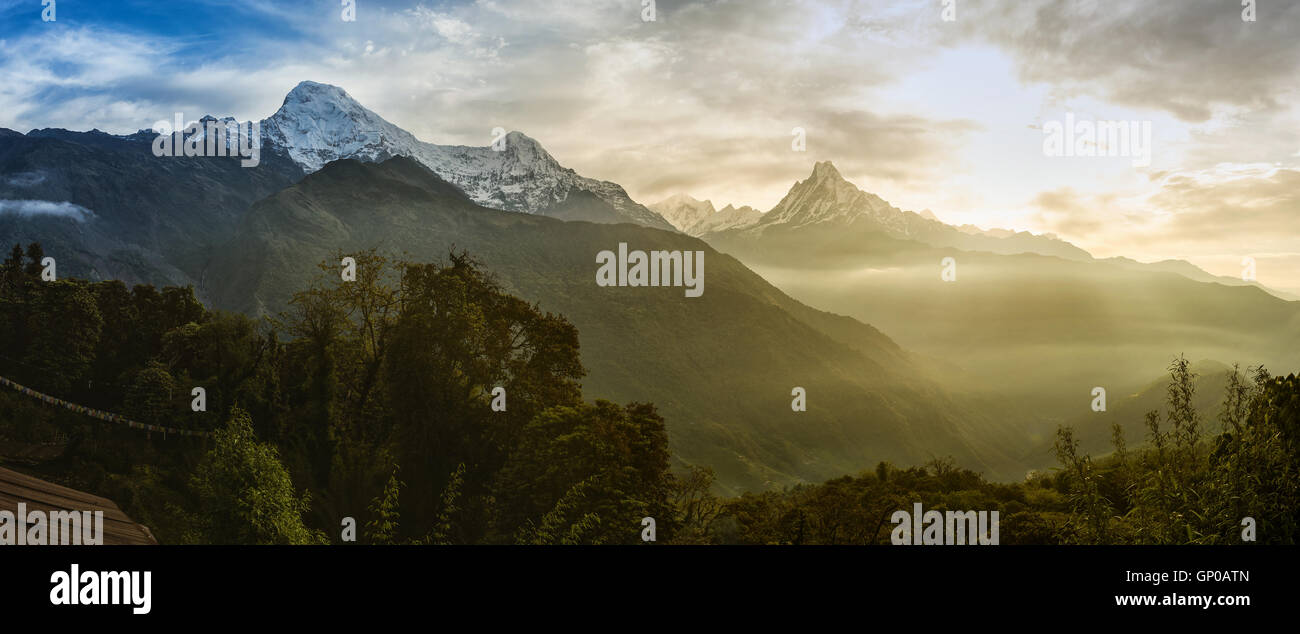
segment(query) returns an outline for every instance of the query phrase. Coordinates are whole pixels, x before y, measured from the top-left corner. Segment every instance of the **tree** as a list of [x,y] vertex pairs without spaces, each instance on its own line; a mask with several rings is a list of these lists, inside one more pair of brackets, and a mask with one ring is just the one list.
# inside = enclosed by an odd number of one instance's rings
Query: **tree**
[[396,535],[400,520],[400,512],[399,503],[400,489],[405,485],[397,477],[400,469],[395,466],[393,472],[380,496],[374,499],[369,508],[372,517],[366,524],[366,538],[369,543],[379,545],[391,545],[396,543]]
[[277,450],[272,446],[258,442],[254,434],[251,418],[242,410],[235,407],[225,428],[215,431],[212,447],[201,460],[191,481],[191,486],[204,513],[202,520],[207,540],[212,543],[251,544],[321,544],[327,541],[323,532],[307,529],[301,516],[310,508],[309,495],[296,493],[289,475],[279,461]]
[[163,364],[155,361],[149,363],[146,367],[137,372],[127,392],[124,404],[125,414],[146,423],[170,425],[175,407],[175,398],[179,392],[174,378]]
[[46,257],[43,248],[39,242],[32,242],[27,249],[27,254],[28,262],[25,269],[27,275],[34,278],[39,277],[43,268],[42,260]]
[[672,502],[677,514],[678,532],[675,543],[711,544],[713,526],[723,511],[723,504],[711,491],[715,478],[713,468],[691,465],[685,473],[679,476],[670,475]]
[[38,369],[34,384],[58,395],[71,396],[70,389],[83,385],[94,360],[103,321],[94,297],[83,284],[67,280],[35,284],[28,303],[24,362],[28,368]]
[[[407,509],[412,526],[431,526],[439,513],[439,496],[460,464],[467,466],[459,495],[459,533],[474,540],[484,535],[490,521],[486,509],[490,477],[502,468],[527,423],[547,406],[576,404],[581,396],[577,380],[584,373],[579,360],[577,330],[563,318],[545,313],[506,292],[467,256],[452,254],[449,264],[402,264],[399,296],[401,308],[387,340],[382,377],[398,460],[405,466],[411,494]],[[498,386],[507,392],[507,406],[503,412],[491,408],[492,390]]]
[[[636,403],[623,407],[607,401],[549,408],[528,424],[515,451],[497,479],[494,489],[501,508],[501,528],[511,532],[523,529],[523,542],[536,538],[534,524],[552,537],[581,535],[585,543],[639,543],[642,517],[656,518],[658,540],[671,541],[675,526],[675,514],[670,499],[667,440],[662,421],[652,406]],[[579,524],[583,527],[576,533],[568,529]]]

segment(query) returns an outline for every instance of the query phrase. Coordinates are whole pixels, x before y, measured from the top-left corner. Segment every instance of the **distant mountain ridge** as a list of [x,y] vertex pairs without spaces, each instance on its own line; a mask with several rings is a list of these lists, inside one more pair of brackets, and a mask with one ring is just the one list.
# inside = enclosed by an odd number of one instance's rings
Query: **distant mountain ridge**
[[736,207],[730,204],[710,216],[703,218],[686,229],[686,233],[697,237],[713,232],[736,228],[741,228],[749,226],[759,221],[763,213],[749,206]]
[[748,225],[715,229],[700,235],[707,240],[719,237],[729,239],[723,234],[732,233],[739,239],[755,239],[772,230],[788,231],[808,227],[835,227],[857,231],[875,231],[896,239],[912,240],[938,247],[951,247],[1008,254],[1031,252],[1078,260],[1091,260],[1092,256],[1082,249],[1053,237],[1021,232],[1008,235],[960,228],[945,224],[929,213],[925,215],[899,209],[876,195],[863,191],[845,179],[829,160],[816,163],[810,177],[794,184],[782,200],[756,222]]
[[[952,225],[942,222],[930,209],[914,212],[901,210],[876,195],[862,190],[845,179],[829,160],[815,163],[810,177],[794,184],[786,195],[772,210],[763,213],[744,207],[745,212],[725,221],[697,221],[686,233],[706,239],[728,243],[738,240],[754,240],[766,232],[774,230],[787,231],[803,227],[824,226],[856,231],[878,232],[891,238],[920,242],[932,247],[946,247],[1008,255],[1032,253],[1085,262],[1100,262],[1130,270],[1171,272],[1196,281],[1238,286],[1253,286],[1284,300],[1294,301],[1300,298],[1263,286],[1257,282],[1213,275],[1184,260],[1168,260],[1146,263],[1123,257],[1099,258],[1051,233],[1038,234],[996,227],[985,229],[970,224]],[[695,201],[684,193],[655,204],[662,205],[676,200]],[[719,220],[728,214],[725,208],[709,217]]]
[[686,194],[677,194],[658,202],[646,205],[651,209],[662,216],[676,228],[684,233],[688,228],[717,212],[710,200],[698,200]]
[[762,213],[748,206],[737,208],[730,204],[718,211],[709,200],[700,201],[686,194],[678,194],[648,206],[661,215],[683,233],[697,237],[710,232],[748,226],[756,222],[762,217]]

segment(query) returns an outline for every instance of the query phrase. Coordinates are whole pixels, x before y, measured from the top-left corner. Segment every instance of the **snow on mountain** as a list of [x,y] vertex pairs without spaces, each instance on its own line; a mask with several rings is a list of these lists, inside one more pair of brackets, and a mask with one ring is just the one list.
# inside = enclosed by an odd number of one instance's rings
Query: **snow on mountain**
[[763,213],[749,206],[744,206],[737,208],[732,205],[728,205],[715,213],[700,220],[687,228],[684,232],[693,236],[701,236],[707,233],[745,227],[756,223],[762,218]]
[[369,110],[338,87],[304,80],[287,95],[281,108],[261,124],[265,141],[282,149],[307,172],[314,172],[330,161],[346,157],[376,163],[395,156],[410,156],[464,191],[472,200],[484,206],[529,213],[541,213],[565,200],[572,190],[587,190],[612,205],[621,220],[668,230],[673,227],[659,215],[632,200],[619,184],[587,178],[559,164],[538,142],[517,131],[508,133],[499,147],[444,146],[427,143]]
[[685,194],[678,194],[647,206],[657,213],[679,230],[685,232],[690,227],[716,212],[712,202],[708,200],[701,201]]
[[718,211],[709,200],[698,200],[686,194],[677,194],[649,206],[685,234],[698,237],[708,233],[749,226],[760,220],[764,214],[748,206],[736,207],[730,204]]
[[873,194],[863,191],[843,178],[830,161],[815,163],[812,174],[806,179],[796,183],[775,207],[750,224],[723,228],[708,228],[691,235],[717,234],[732,231],[749,238],[761,238],[769,228],[795,229],[807,227],[830,227],[849,235],[861,230],[884,233],[893,238],[915,241],[938,247],[948,247],[1008,254],[1030,252],[1077,260],[1092,261],[1092,256],[1085,251],[1050,234],[1036,234],[999,229],[983,230],[971,225],[957,227],[943,223],[929,210],[919,213],[901,210]]
[[864,192],[843,178],[830,161],[817,162],[809,178],[795,184],[785,197],[752,228],[759,231],[766,227],[776,225],[795,227],[826,223],[852,225],[863,222],[875,223],[890,233],[905,237],[911,234],[912,217],[921,222],[933,222],[913,213],[907,215],[874,194]]

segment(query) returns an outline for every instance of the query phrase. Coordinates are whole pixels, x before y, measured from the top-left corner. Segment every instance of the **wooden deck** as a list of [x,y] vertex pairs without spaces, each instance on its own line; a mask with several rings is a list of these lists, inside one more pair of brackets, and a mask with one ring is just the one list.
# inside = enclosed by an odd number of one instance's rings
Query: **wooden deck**
[[28,511],[39,510],[48,513],[54,511],[103,511],[103,545],[157,545],[156,541],[147,528],[134,522],[127,516],[110,500],[48,482],[14,471],[0,467],[0,510],[17,513],[19,503],[25,503]]

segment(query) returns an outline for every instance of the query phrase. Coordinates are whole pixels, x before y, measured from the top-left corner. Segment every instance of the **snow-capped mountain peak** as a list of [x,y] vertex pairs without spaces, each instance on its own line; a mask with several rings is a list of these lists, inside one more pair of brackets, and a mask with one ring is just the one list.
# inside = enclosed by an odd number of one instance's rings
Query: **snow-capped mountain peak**
[[686,233],[695,236],[701,236],[710,232],[722,231],[730,229],[742,228],[756,223],[764,216],[761,212],[749,206],[736,207],[728,203],[726,207],[688,227]]
[[903,228],[902,212],[875,195],[862,191],[842,177],[839,172],[830,161],[822,161],[815,164],[812,174],[806,180],[796,183],[779,204],[762,217],[761,225],[782,224],[792,226],[799,226],[831,222],[837,222],[849,224],[865,219],[873,220],[891,228]]
[[352,158],[372,162],[382,161],[397,155],[413,155],[423,144],[412,135],[367,109],[339,87],[304,80],[287,94],[281,108],[262,123],[262,134],[267,141],[284,149],[292,159],[309,172],[318,171],[325,163],[343,158]]
[[686,194],[679,193],[647,206],[658,213],[679,230],[684,232],[690,227],[717,212],[710,200],[698,200]]
[[688,233],[710,239],[709,234],[716,235],[736,230],[732,237],[756,239],[768,234],[769,230],[777,231],[810,229],[815,232],[842,233],[847,236],[879,232],[893,238],[914,241],[937,247],[950,247],[999,253],[1037,253],[1075,260],[1091,260],[1092,256],[1085,251],[1050,234],[1037,234],[997,229],[987,231],[968,225],[957,227],[943,223],[928,209],[920,213],[900,210],[875,195],[861,190],[846,180],[830,162],[818,162],[807,179],[797,182],[777,205],[755,222],[739,226],[734,225]]
[[330,161],[346,158],[378,163],[394,156],[410,156],[462,190],[472,199],[483,206],[529,213],[543,213],[566,200],[572,190],[588,191],[610,204],[619,220],[667,229],[672,227],[662,217],[630,199],[625,190],[615,183],[586,178],[559,164],[537,141],[520,132],[510,132],[495,147],[445,146],[424,142],[365,107],[339,87],[305,80],[288,93],[280,109],[261,124],[265,142],[280,148],[307,172],[314,172]]

